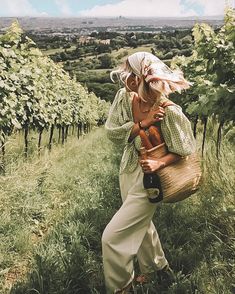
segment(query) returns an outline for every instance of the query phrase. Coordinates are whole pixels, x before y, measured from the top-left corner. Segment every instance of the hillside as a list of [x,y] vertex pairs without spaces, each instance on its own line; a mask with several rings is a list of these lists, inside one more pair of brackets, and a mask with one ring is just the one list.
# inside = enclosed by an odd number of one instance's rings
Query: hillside
[[[50,156],[46,153],[39,159],[33,156],[29,162],[20,161],[12,163],[11,168],[5,177],[0,177],[2,216],[0,225],[2,229],[1,256],[1,293],[7,294],[44,293],[56,294],[95,293],[104,294],[101,254],[101,235],[106,225],[121,204],[118,179],[118,173],[121,151],[107,141],[103,128],[98,128],[79,140],[71,137],[65,147],[55,147]],[[228,294],[234,292],[233,279],[234,269],[232,262],[234,256],[233,243],[234,228],[232,218],[234,187],[232,183],[234,164],[234,147],[225,139],[223,143],[221,160],[218,164],[214,158],[215,146],[214,141],[208,140],[203,163],[203,175],[204,181],[200,191],[188,199],[180,203],[159,205],[154,218],[164,249],[177,278],[175,283],[159,283],[158,279],[142,288],[136,285],[136,293],[165,293],[205,293]],[[200,146],[201,135],[197,140]],[[210,133],[214,132],[210,126]]]

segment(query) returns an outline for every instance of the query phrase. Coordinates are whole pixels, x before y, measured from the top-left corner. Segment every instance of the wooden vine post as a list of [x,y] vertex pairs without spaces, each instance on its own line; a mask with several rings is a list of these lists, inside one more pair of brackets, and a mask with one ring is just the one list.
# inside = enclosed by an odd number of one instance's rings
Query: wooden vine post
[[40,157],[41,151],[41,147],[42,135],[44,127],[43,129],[43,127],[39,129],[38,145],[38,154]]
[[203,129],[203,133],[202,148],[202,155],[203,157],[205,145],[206,133],[208,119],[206,116],[203,120],[203,125],[204,125]]
[[220,155],[220,151],[222,138],[222,130],[224,123],[224,121],[221,121],[219,124],[219,126],[217,131],[217,135],[216,150],[216,155],[217,159],[218,159]]
[[64,145],[65,139],[65,128],[63,125],[61,128],[62,133],[62,137],[61,144]]
[[[1,141],[1,153],[0,168],[0,174],[5,175],[5,140],[4,141]],[[5,137],[3,134],[4,138],[4,139],[6,138]]]
[[52,124],[50,128],[49,142],[48,147],[50,152],[52,148],[52,142],[54,130],[54,124]]
[[26,125],[24,131],[24,146],[25,144],[24,151],[24,156],[27,157],[28,157],[28,138],[29,130],[28,125]]

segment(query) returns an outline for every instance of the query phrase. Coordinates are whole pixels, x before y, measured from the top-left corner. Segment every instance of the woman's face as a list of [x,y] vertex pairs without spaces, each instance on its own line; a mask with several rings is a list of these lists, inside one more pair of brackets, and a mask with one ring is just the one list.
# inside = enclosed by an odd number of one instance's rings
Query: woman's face
[[125,86],[127,91],[130,92],[132,91],[137,93],[138,91],[138,86],[136,78],[137,77],[133,74],[132,74],[127,78],[126,82],[126,86]]

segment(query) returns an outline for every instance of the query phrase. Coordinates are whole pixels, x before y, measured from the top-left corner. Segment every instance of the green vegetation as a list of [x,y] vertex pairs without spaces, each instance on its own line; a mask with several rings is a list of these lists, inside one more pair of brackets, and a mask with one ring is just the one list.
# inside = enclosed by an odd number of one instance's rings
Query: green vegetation
[[73,79],[64,71],[60,65],[54,63],[51,59],[44,57],[33,41],[24,35],[17,22],[14,22],[8,32],[0,37],[0,107],[1,111],[0,124],[0,139],[1,149],[4,156],[7,136],[20,129],[24,130],[25,136],[25,153],[27,156],[28,148],[28,134],[30,129],[37,130],[39,134],[38,143],[38,148],[41,149],[41,137],[44,130],[50,130],[50,139],[48,143],[50,148],[52,143],[54,128],[60,128],[62,131],[62,144],[66,138],[70,126],[81,128],[81,124],[90,126],[103,123],[107,116],[108,109],[110,104],[98,98],[94,93],[90,93],[80,84]]
[[60,47],[60,48],[49,49],[45,51],[45,50],[43,51],[44,55],[52,55],[64,52],[64,53],[75,50],[77,48],[74,46],[69,47],[71,48],[64,48]]
[[[173,56],[180,55],[190,56],[193,46],[193,39],[191,30],[187,30],[179,30],[163,32],[150,33],[142,32],[129,33],[121,34],[123,33],[106,32],[92,33],[83,40],[75,39],[69,41],[63,37],[54,37],[56,42],[52,43],[46,36],[44,41],[37,36],[31,36],[39,46],[39,48],[46,49],[44,52],[52,58],[56,62],[62,64],[64,69],[69,73],[71,77],[76,77],[78,81],[87,87],[89,91],[93,91],[99,97],[107,101],[112,101],[114,97],[117,87],[113,85],[109,78],[109,71],[124,61],[127,56],[138,51],[146,51],[155,54],[169,64]],[[90,77],[90,69],[93,72],[100,69],[105,69],[102,79],[104,78],[108,81],[103,86],[103,90],[99,87],[100,77],[98,73],[97,79]],[[55,48],[55,44],[58,44],[58,49]],[[107,44],[100,42],[107,41]],[[68,46],[70,48],[64,48]]]
[[199,118],[204,122],[204,135],[205,135],[208,118],[212,117],[219,122],[217,140],[217,158],[219,155],[219,150],[222,133],[222,127],[226,125],[227,131],[232,129],[235,116],[235,69],[234,65],[235,45],[235,13],[233,9],[228,9],[225,18],[224,24],[218,32],[214,32],[212,28],[206,24],[196,25],[193,30],[193,34],[195,41],[193,53],[190,57],[175,57],[171,64],[175,66],[180,66],[186,77],[193,83],[192,87],[177,99],[178,103],[183,105],[185,111],[195,118],[195,129]]
[[[13,162],[6,176],[0,178],[1,209],[3,216],[0,221],[1,233],[1,293],[7,294],[12,283],[11,293],[18,294],[33,293],[47,294],[104,293],[104,286],[101,255],[101,237],[103,230],[121,203],[119,192],[118,173],[121,151],[109,143],[102,128],[98,128],[78,141],[71,137],[66,145],[54,148],[49,156],[46,152],[40,159],[34,156],[27,162],[20,160]],[[222,155],[219,162],[214,158],[215,140],[208,137],[203,164],[203,175],[204,181],[200,191],[185,201],[175,204],[160,205],[155,214],[154,221],[158,230],[165,252],[176,274],[176,283],[160,282],[157,278],[151,283],[142,287],[136,285],[136,293],[177,293],[184,294],[203,293],[228,294],[234,291],[233,277],[234,271],[233,261],[234,255],[233,199],[234,191],[233,180],[234,158],[234,146],[225,139],[221,147]],[[209,122],[210,136],[215,137],[213,124]],[[200,146],[201,134],[197,139]]]
[[[231,110],[234,103],[234,11],[228,10],[224,26],[216,32],[206,25],[196,25],[193,31],[195,46],[191,47],[191,37],[185,32],[166,33],[155,36],[130,33],[124,35],[114,34],[112,38],[116,47],[108,53],[108,46],[100,46],[95,57],[91,55],[89,45],[84,47],[79,58],[65,62],[73,76],[78,75],[80,81],[106,97],[104,102],[69,77],[61,67],[42,55],[31,40],[24,36],[15,23],[9,32],[0,38],[0,106],[1,154],[5,159],[4,175],[0,175],[0,210],[2,214],[0,221],[0,292],[4,294],[72,294],[105,293],[101,257],[101,235],[106,225],[122,203],[119,193],[118,172],[122,149],[109,143],[102,127],[95,127],[87,136],[70,137],[66,135],[66,126],[73,125],[67,133],[76,134],[81,123],[101,124],[106,119],[108,103],[118,86],[109,84],[108,76],[111,69],[100,68],[105,64],[123,60],[126,55],[141,50],[137,45],[141,45],[170,59],[188,46],[192,53],[173,59],[173,65],[180,65],[189,80],[194,82],[193,88],[179,95],[173,97],[195,121],[199,154],[204,148],[204,156],[202,162],[204,180],[200,190],[187,200],[174,204],[159,205],[154,218],[166,255],[175,273],[176,282],[162,281],[156,276],[151,283],[144,286],[135,285],[135,294],[205,294],[229,294],[235,292],[234,275],[234,170],[235,164],[234,143],[234,114]],[[39,157],[37,148],[51,141],[56,147],[50,152],[44,147]],[[51,125],[60,126],[51,138]],[[174,43],[175,52],[168,54],[169,47]],[[22,149],[24,143],[28,156],[26,160]],[[105,40],[107,33],[99,34],[99,39]],[[66,47],[58,38],[58,48]],[[74,47],[65,49],[72,54]],[[45,136],[39,136],[43,128]],[[217,149],[220,141],[220,157]],[[62,139],[64,145],[56,144]],[[126,48],[120,49],[124,41]],[[137,274],[139,265],[135,264]]]
[[[23,264],[29,272],[32,267],[32,287],[43,293],[64,291],[64,293],[80,293],[79,289],[89,289],[91,285],[103,287],[100,245],[101,234],[106,224],[121,202],[118,193],[118,180],[117,175],[119,154],[109,145],[102,129],[96,129],[92,134],[80,139],[70,138],[66,148],[59,146],[53,149],[49,156],[47,152],[39,159],[33,155],[27,163],[22,159],[12,163],[6,176],[0,179],[1,194],[1,209],[2,213],[1,224],[1,288],[0,293],[9,293],[3,288],[25,275]],[[15,269],[20,272],[14,276]],[[26,294],[26,289],[21,291]]]

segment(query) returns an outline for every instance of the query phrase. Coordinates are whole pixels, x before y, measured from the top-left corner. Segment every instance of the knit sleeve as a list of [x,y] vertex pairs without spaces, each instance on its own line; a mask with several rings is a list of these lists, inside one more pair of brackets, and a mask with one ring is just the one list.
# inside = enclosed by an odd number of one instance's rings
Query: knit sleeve
[[125,144],[123,145],[129,144],[128,141],[132,128],[134,124],[130,107],[130,101],[127,99],[131,99],[127,92],[126,92],[124,88],[118,91],[112,104],[110,108],[108,117],[105,124],[105,128],[107,135],[108,138],[113,142],[119,144]]
[[164,119],[161,124],[161,128],[164,139],[169,151],[178,154],[182,156],[186,156],[191,154],[191,153],[195,152],[196,148],[196,143],[193,134],[190,121],[188,119],[184,114],[180,106],[176,105],[172,105],[167,107],[165,111],[166,115]]

